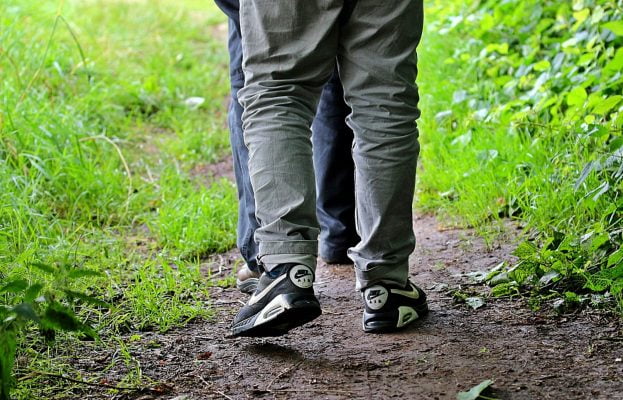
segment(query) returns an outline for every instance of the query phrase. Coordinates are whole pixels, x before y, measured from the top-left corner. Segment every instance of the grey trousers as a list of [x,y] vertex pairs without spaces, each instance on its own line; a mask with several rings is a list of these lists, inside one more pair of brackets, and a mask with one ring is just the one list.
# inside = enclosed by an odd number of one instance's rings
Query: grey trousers
[[280,263],[295,262],[315,268],[319,228],[315,211],[315,186],[310,128],[323,86],[329,78],[337,62],[346,100],[352,111],[347,120],[355,135],[352,153],[355,165],[356,222],[361,241],[348,251],[356,266],[357,287],[361,289],[376,283],[405,285],[408,273],[408,258],[416,246],[412,225],[412,211],[416,166],[419,149],[416,121],[420,113],[417,107],[419,98],[416,83],[417,67],[416,48],[422,35],[423,9],[422,0],[240,0],[240,11],[245,85],[238,95],[244,108],[243,123],[245,142],[249,150],[249,169],[256,200],[256,214],[261,225],[254,236],[259,243],[259,262],[269,271]]

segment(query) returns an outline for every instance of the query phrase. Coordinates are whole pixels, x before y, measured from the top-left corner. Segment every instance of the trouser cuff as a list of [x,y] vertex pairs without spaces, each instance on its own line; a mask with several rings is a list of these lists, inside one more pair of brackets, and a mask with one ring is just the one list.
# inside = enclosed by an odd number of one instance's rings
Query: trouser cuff
[[260,243],[258,261],[266,271],[270,271],[277,265],[285,263],[293,263],[305,265],[315,270],[317,258],[318,242],[314,240],[301,240],[297,241],[288,241],[282,242],[272,241]]
[[402,286],[406,286],[408,278],[408,264],[406,263],[402,265],[382,265],[367,269],[368,270],[363,270],[356,266],[355,268],[356,276],[356,290],[362,290],[372,285],[379,284],[395,285]]

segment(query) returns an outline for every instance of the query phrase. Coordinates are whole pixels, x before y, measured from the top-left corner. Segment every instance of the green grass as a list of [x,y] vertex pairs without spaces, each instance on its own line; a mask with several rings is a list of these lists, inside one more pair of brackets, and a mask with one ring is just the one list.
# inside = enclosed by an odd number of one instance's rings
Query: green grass
[[[92,295],[113,305],[110,310],[78,301],[75,309],[110,343],[119,333],[137,330],[167,330],[196,318],[210,318],[208,280],[199,270],[202,256],[231,248],[235,240],[236,196],[233,184],[198,174],[202,166],[223,158],[229,151],[225,114],[229,85],[223,16],[212,2],[159,0],[146,2],[95,0],[86,2],[75,0],[43,2],[18,0],[5,0],[0,6],[0,195],[0,278],[6,283],[19,278],[44,283],[46,292],[61,299],[65,289]],[[16,373],[27,376],[31,369],[62,370],[68,367],[52,353],[42,357],[28,349],[36,345],[37,331],[31,326],[21,338]],[[99,272],[104,276],[88,276],[60,281],[30,265],[35,262]],[[49,397],[58,387],[43,391],[34,378],[20,380],[15,392],[16,398]],[[21,300],[17,294],[2,293],[0,303],[10,305]],[[189,107],[185,101],[193,96],[205,99],[199,107]],[[56,340],[71,345],[77,337],[59,333]],[[134,370],[132,382],[141,381]]]

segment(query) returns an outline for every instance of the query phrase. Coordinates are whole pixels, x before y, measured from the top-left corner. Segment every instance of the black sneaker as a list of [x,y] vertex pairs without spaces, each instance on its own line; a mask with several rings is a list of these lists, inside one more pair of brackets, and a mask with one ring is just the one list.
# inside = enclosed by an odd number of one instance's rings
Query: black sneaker
[[402,328],[428,313],[428,308],[425,294],[419,287],[408,281],[406,287],[402,288],[382,285],[380,284],[368,287],[362,293],[365,305],[363,317],[363,328],[365,332],[387,332],[396,330]]
[[265,272],[261,275],[256,290],[247,303],[237,314],[232,324],[233,336],[263,337],[270,336],[280,336],[292,329],[313,320],[321,314],[320,304],[314,294],[313,286],[314,276],[313,271],[307,266],[296,264],[290,264],[284,273],[276,278],[271,278]]

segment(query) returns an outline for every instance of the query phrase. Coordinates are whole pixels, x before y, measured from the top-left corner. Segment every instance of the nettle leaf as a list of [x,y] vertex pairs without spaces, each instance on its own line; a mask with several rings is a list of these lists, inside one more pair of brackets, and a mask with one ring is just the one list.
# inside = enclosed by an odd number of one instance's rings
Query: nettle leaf
[[513,255],[514,255],[521,259],[529,259],[537,255],[538,249],[533,243],[528,241],[524,241],[518,245],[516,249],[513,251]]
[[547,60],[543,60],[533,65],[533,69],[536,71],[541,72],[548,70],[551,68],[551,65],[549,61]]
[[584,8],[583,10],[577,11],[573,13],[573,16],[576,20],[578,25],[579,24],[580,24],[586,20],[590,14],[590,10],[588,8]]
[[593,275],[587,277],[587,281],[585,287],[598,292],[606,290],[610,287],[616,282],[620,282],[623,277],[623,263],[616,266],[604,269]]
[[40,271],[53,275],[57,273],[57,270],[53,267],[49,265],[41,263],[31,263],[30,266],[40,270]]
[[507,55],[509,50],[509,44],[507,43],[502,43],[500,44],[494,43],[487,45],[485,49],[487,53],[497,52],[501,55]]
[[104,274],[98,271],[87,269],[72,269],[67,275],[68,277],[73,279],[85,277],[100,277],[105,276]]
[[43,284],[36,283],[36,284],[31,285],[25,292],[24,297],[24,301],[27,302],[31,302],[35,300],[43,288]]
[[623,248],[619,248],[618,250],[613,253],[608,257],[607,266],[610,267],[615,265],[619,265],[623,259]]
[[582,87],[578,86],[571,90],[567,95],[567,104],[570,106],[582,106],[588,97],[586,90]]
[[33,321],[39,323],[40,320],[31,303],[21,303],[12,308],[11,311],[21,318]]
[[616,52],[612,60],[607,63],[602,70],[602,73],[607,76],[619,72],[623,69],[623,48],[619,48]]
[[86,294],[69,290],[62,290],[69,298],[75,298],[87,303],[105,308],[111,308],[110,304],[95,297],[87,295]]
[[82,330],[82,323],[77,318],[74,312],[70,309],[56,302],[54,302],[49,305],[45,311],[42,321],[46,327],[68,331],[77,331]]
[[619,36],[623,36],[623,20],[619,20],[617,21],[611,21],[606,23],[601,26],[611,31],[616,35]]
[[27,281],[22,279],[17,279],[19,280],[14,280],[9,282],[1,288],[0,289],[0,293],[19,293],[23,291],[28,287],[28,283]]
[[603,233],[593,238],[590,245],[590,251],[593,252],[600,248],[602,246],[610,241],[610,237],[609,237],[608,233]]
[[623,96],[619,95],[614,95],[616,96],[611,96],[596,105],[593,109],[593,113],[600,115],[605,115],[609,113],[623,98]]

